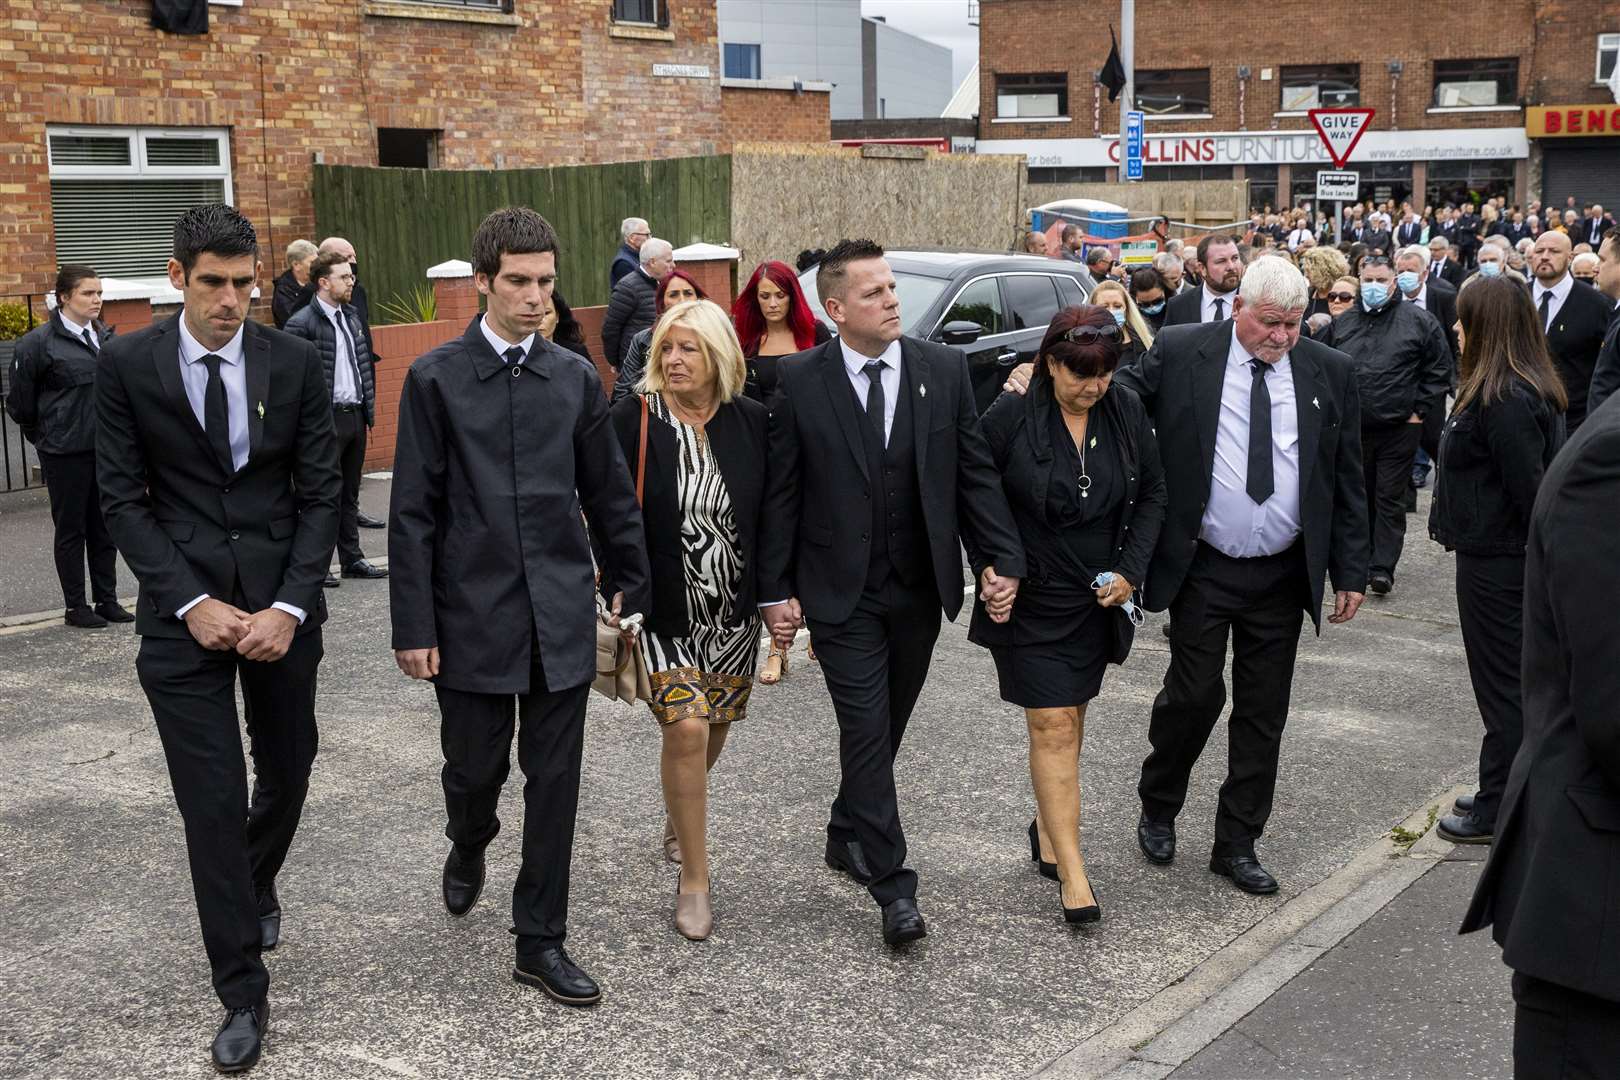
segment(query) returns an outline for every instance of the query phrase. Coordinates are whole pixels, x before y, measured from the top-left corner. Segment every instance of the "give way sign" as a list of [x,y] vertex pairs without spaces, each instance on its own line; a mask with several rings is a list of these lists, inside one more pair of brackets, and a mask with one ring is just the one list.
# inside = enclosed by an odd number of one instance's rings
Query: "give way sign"
[[1363,133],[1369,125],[1375,111],[1371,108],[1338,108],[1334,109],[1313,109],[1308,111],[1308,115],[1326,148],[1335,167],[1343,168]]

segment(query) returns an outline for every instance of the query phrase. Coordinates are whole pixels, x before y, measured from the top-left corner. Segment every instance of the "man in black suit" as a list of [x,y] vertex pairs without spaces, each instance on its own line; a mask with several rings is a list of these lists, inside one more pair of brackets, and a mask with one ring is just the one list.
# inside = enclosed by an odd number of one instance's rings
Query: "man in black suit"
[[1549,231],[1538,238],[1530,253],[1529,267],[1534,277],[1532,295],[1554,360],[1570,397],[1566,418],[1569,433],[1575,433],[1587,413],[1587,399],[1597,361],[1613,311],[1613,304],[1592,287],[1573,278],[1569,271],[1572,243],[1567,235]]
[[1620,877],[1620,746],[1620,638],[1608,631],[1620,602],[1620,562],[1613,557],[1613,539],[1620,531],[1620,403],[1611,401],[1595,411],[1550,466],[1541,484],[1528,534],[1523,640],[1524,738],[1508,776],[1492,852],[1460,931],[1466,933],[1490,926],[1513,973],[1515,1077],[1612,1076],[1620,1054],[1620,917],[1614,889]]
[[1388,255],[1392,249],[1393,237],[1386,217],[1380,214],[1374,216],[1369,227],[1360,238],[1370,251]]
[[1579,235],[1571,235],[1572,242],[1577,243],[1582,242],[1589,243],[1594,251],[1598,250],[1604,238],[1613,227],[1613,222],[1605,213],[1601,204],[1593,204],[1588,210],[1585,218],[1580,221]]
[[954,620],[964,601],[957,513],[990,563],[979,583],[993,614],[1005,620],[1025,569],[1023,549],[976,417],[969,373],[961,352],[902,335],[895,279],[880,247],[869,240],[843,241],[828,252],[818,268],[817,292],[840,337],[782,362],[771,418],[771,475],[765,501],[757,592],[774,639],[786,647],[801,619],[808,622],[839,722],[842,782],[829,819],[826,862],[866,885],[883,911],[883,939],[893,947],[924,936],[927,930],[915,902],[917,875],[905,866],[906,846],[898,813],[893,766],[912,709],[925,681],[942,611]]
[[[235,208],[215,204],[188,211],[176,222],[169,280],[185,299],[180,315],[106,344],[98,368],[97,473],[106,525],[140,584],[136,629],[142,639],[135,667],[154,714],[185,829],[193,886],[216,992],[228,1011],[211,1050],[222,1071],[241,1071],[257,1062],[267,1018],[268,976],[260,955],[279,941],[281,911],[275,884],[300,818],[316,748],[315,694],[325,609],[321,583],[336,537],[339,487],[329,395],[317,350],[309,343],[244,319],[259,272],[255,230]],[[234,698],[240,678],[256,777],[249,798]]]
[[1150,861],[1164,865],[1175,858],[1175,819],[1185,801],[1189,777],[1226,702],[1223,681],[1229,631],[1234,643],[1229,775],[1221,789],[1210,868],[1252,894],[1276,892],[1277,882],[1257,861],[1255,844],[1269,818],[1303,612],[1309,611],[1319,633],[1324,574],[1336,591],[1331,623],[1351,620],[1362,601],[1367,579],[1368,543],[1357,384],[1348,356],[1299,336],[1310,289],[1297,270],[1281,259],[1258,259],[1245,273],[1233,322],[1163,329],[1144,358],[1116,373],[1116,381],[1136,391],[1156,421],[1169,496],[1167,514],[1147,578],[1146,607],[1171,612],[1171,661],[1149,723],[1150,752],[1141,769],[1138,843]]
[[1395,240],[1399,246],[1406,247],[1419,244],[1422,237],[1423,225],[1414,212],[1409,207],[1403,215],[1403,219],[1396,229]]
[[1442,280],[1454,288],[1459,288],[1465,276],[1465,271],[1455,257],[1449,241],[1442,235],[1431,235],[1428,245],[1429,259],[1428,280]]
[[1470,203],[1463,206],[1460,212],[1455,218],[1455,234],[1452,240],[1458,250],[1458,258],[1465,269],[1473,267],[1480,239],[1478,234],[1482,224],[1480,217],[1476,214],[1474,205]]
[[1593,412],[1620,387],[1620,231],[1610,230],[1600,248],[1597,286],[1600,293],[1611,306],[1610,324],[1595,364],[1589,390],[1588,411]]
[[495,809],[508,772],[514,733],[514,700],[521,725],[516,757],[525,777],[521,864],[514,889],[515,979],[573,1007],[596,1004],[601,989],[565,952],[570,860],[578,798],[586,699],[595,671],[593,562],[581,510],[602,552],[604,566],[622,591],[612,608],[627,615],[648,610],[648,570],[636,493],[610,420],[600,377],[588,361],[539,335],[556,281],[558,240],[549,223],[531,209],[507,208],[489,214],[472,240],[474,280],[488,307],[460,336],[414,361],[402,390],[390,517],[391,611],[396,662],[409,677],[434,681],[441,714],[442,774],[451,846],[442,874],[442,898],[451,915],[463,916],[475,905],[485,880],[485,848],[501,828]]
[[1197,258],[1203,270],[1203,278],[1199,287],[1179,293],[1166,304],[1164,326],[1223,321],[1231,316],[1238,287],[1244,271],[1244,265],[1236,238],[1229,235],[1212,233],[1201,238],[1197,247]]

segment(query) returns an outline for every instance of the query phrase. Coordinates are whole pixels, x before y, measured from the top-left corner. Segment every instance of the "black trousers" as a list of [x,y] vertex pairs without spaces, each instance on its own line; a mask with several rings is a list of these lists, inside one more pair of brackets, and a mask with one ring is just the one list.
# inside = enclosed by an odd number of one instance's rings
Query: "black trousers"
[[1297,647],[1306,601],[1303,544],[1275,556],[1235,559],[1201,542],[1182,586],[1171,606],[1171,658],[1164,684],[1152,707],[1149,732],[1151,751],[1144,762],[1138,790],[1146,817],[1156,821],[1172,821],[1184,805],[1190,776],[1226,703],[1224,674],[1230,630],[1233,660],[1228,775],[1220,790],[1213,851],[1217,856],[1252,855],[1272,808],[1282,733],[1287,716]]
[[1516,1004],[1513,1047],[1515,1080],[1612,1080],[1620,1062],[1620,1003],[1515,972],[1511,983]]
[[54,554],[57,571],[67,608],[80,607],[86,605],[85,572],[87,554],[93,602],[97,604],[116,602],[116,548],[101,515],[94,452],[76,454],[40,454],[39,459],[46,483],[54,527]]
[[445,761],[441,775],[447,807],[447,837],[467,854],[481,853],[501,828],[496,809],[508,772],[515,725],[517,732],[517,760],[525,778],[521,866],[513,890],[513,919],[520,959],[544,948],[563,944],[566,934],[571,856],[578,800],[588,684],[548,692],[539,656],[534,657],[528,694],[488,694],[436,687],[441,713],[441,743]]
[[905,867],[906,847],[898,810],[893,767],[913,708],[925,682],[942,616],[936,590],[907,585],[890,575],[886,583],[866,592],[847,621],[834,624],[806,618],[839,724],[841,781],[826,830],[832,840],[859,842],[872,873],[869,892],[880,905],[916,895],[917,874]]
[[1479,785],[1474,812],[1484,823],[1494,824],[1513,760],[1522,742],[1523,728],[1521,669],[1525,559],[1522,555],[1490,556],[1468,555],[1458,552],[1456,562],[1456,588],[1459,616],[1470,678],[1484,727],[1480,756]]
[[1363,427],[1362,448],[1371,535],[1370,572],[1382,571],[1393,577],[1403,546],[1406,527],[1405,499],[1411,484],[1411,470],[1422,431],[1422,424],[1404,423]]
[[[177,804],[184,823],[193,888],[216,993],[227,1008],[253,1005],[266,995],[269,978],[260,958],[260,937],[255,889],[271,885],[282,867],[301,816],[318,741],[314,708],[318,667],[324,651],[320,629],[297,636],[282,660],[266,664],[240,658],[235,652],[206,650],[190,638],[143,637],[135,666],[155,717]],[[247,707],[247,727],[255,781],[249,797],[235,705],[235,686],[239,677]]]
[[363,406],[335,406],[333,418],[342,485],[339,509],[340,514],[336,548],[340,567],[346,568],[365,558],[359,543],[358,500],[367,442],[367,431]]

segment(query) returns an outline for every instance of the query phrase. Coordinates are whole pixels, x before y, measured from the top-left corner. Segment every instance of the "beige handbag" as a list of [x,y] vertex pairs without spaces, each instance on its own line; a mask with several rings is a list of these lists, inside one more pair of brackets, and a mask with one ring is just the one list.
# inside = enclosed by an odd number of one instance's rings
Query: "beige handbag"
[[[652,688],[644,651],[638,642],[627,642],[619,629],[606,625],[604,612],[600,612],[595,627],[595,664],[596,676],[591,688],[609,699],[632,703],[652,700]],[[649,410],[645,397],[641,399],[640,442],[636,478],[636,496],[638,505],[642,504],[645,478]]]

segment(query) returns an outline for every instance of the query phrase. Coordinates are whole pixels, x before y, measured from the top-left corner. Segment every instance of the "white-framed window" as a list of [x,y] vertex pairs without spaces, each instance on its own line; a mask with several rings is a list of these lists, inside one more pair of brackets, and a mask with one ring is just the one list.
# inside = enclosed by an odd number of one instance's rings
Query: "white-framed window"
[[80,263],[91,265],[103,276],[133,278],[162,276],[171,253],[173,221],[186,210],[202,204],[233,201],[227,129],[51,126],[46,131],[57,264]]
[[1594,82],[1606,84],[1613,72],[1617,62],[1620,62],[1620,33],[1598,34],[1597,65]]

